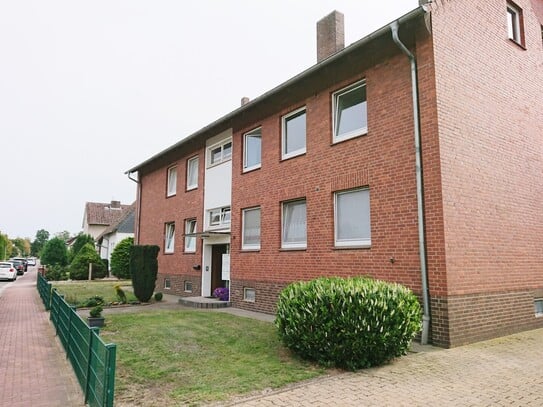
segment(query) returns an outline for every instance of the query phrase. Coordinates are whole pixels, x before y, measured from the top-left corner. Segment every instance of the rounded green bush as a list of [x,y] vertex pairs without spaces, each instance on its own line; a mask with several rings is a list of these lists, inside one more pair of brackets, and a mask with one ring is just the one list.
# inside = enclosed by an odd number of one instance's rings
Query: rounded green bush
[[70,278],[73,280],[84,280],[88,278],[89,263],[93,263],[92,279],[104,278],[107,272],[103,263],[100,257],[92,244],[86,243],[80,250],[70,265]]
[[163,293],[159,292],[158,292],[154,294],[154,299],[159,302],[162,301],[163,297]]
[[343,279],[344,278],[321,278],[306,282],[292,283],[280,293],[275,323],[278,328],[281,339],[286,346],[302,357],[326,366],[333,366],[353,370],[380,365],[396,357],[406,354],[412,339],[421,328],[421,307],[415,295],[407,288],[398,284],[360,277]]

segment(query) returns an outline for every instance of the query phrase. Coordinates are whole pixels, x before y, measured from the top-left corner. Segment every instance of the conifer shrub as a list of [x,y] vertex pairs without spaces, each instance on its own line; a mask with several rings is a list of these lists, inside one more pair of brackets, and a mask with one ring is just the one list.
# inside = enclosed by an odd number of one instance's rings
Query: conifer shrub
[[75,257],[70,265],[70,278],[73,280],[83,280],[88,279],[89,269],[89,264],[92,263],[92,279],[104,278],[107,272],[105,266],[100,257],[91,243],[88,243],[83,246]]
[[406,354],[412,339],[421,328],[421,307],[415,295],[407,288],[402,285],[360,277],[346,279],[334,277],[316,279],[311,281],[292,283],[280,293],[275,323],[278,329],[280,338],[285,345],[303,358],[314,361],[325,366],[332,366],[352,370],[380,365],[396,357]]
[[158,263],[157,258],[160,248],[155,245],[133,245],[130,249],[130,270],[134,294],[139,301],[147,303],[153,294],[158,270]]
[[130,270],[130,248],[134,243],[134,239],[131,237],[124,239],[116,245],[111,255],[111,259],[110,264],[112,274],[120,279],[131,279]]

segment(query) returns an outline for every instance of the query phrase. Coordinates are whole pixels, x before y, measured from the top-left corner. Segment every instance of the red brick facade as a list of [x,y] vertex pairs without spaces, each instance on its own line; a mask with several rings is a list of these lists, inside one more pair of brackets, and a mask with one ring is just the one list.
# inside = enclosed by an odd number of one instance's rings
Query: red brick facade
[[[175,253],[159,255],[159,289],[168,278],[172,293],[189,296],[201,295],[202,271],[192,267],[202,263],[202,241],[198,238],[196,254],[183,254],[184,219],[196,218],[202,232],[205,171],[205,140],[231,127],[233,134],[230,253],[231,269],[231,301],[236,307],[273,314],[278,293],[289,282],[324,276],[346,276],[365,275],[405,284],[421,297],[422,293],[418,238],[412,94],[409,61],[384,31],[374,39],[356,47],[322,69],[310,71],[284,89],[249,104],[208,128],[137,168],[140,178],[138,243],[164,245],[164,223],[176,221]],[[427,268],[431,311],[431,341],[440,346],[454,346],[543,325],[543,319],[534,316],[534,295],[543,288],[543,187],[541,181],[543,166],[543,51],[541,24],[534,10],[541,10],[541,0],[517,0],[514,4],[522,10],[525,43],[520,46],[507,38],[506,1],[474,2],[459,0],[452,2],[434,2],[423,17],[423,13],[400,25],[400,37],[417,57],[419,82]],[[337,248],[334,244],[334,193],[360,187],[370,190],[371,248]],[[332,93],[360,80],[366,80],[368,133],[339,143],[332,139]],[[307,203],[307,247],[301,251],[281,249],[281,203],[302,197]],[[282,160],[281,151],[281,117],[301,107],[306,107],[306,154]],[[260,251],[242,250],[242,210],[257,206],[261,208]],[[243,172],[243,134],[257,127],[262,129],[261,168]],[[199,189],[185,192],[186,160],[198,154],[200,158]],[[167,168],[176,163],[178,170],[177,195],[166,198]],[[254,289],[255,301],[244,301],[244,288]],[[192,282],[192,292],[184,292],[186,281]]]

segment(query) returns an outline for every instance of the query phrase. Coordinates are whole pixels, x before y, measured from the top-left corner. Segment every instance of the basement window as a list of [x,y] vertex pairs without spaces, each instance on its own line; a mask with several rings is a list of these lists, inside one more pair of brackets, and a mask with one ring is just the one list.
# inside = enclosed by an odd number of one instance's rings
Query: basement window
[[534,300],[535,313],[536,317],[543,317],[543,298],[538,298]]
[[192,293],[193,289],[193,286],[192,281],[184,281],[184,292],[191,293]]
[[244,290],[243,300],[249,302],[255,302],[256,294],[256,290],[253,288],[249,288],[245,287]]
[[165,278],[164,281],[164,289],[169,289],[167,290],[171,289],[171,280],[169,278]]

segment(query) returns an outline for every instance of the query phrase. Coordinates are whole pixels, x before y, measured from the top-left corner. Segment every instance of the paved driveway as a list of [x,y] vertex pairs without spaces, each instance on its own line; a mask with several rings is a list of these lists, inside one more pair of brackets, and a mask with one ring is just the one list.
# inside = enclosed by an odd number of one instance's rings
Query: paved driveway
[[236,401],[226,405],[233,406],[426,406],[543,406],[543,328],[493,340],[447,350],[428,348],[421,353],[411,354],[396,361],[392,364],[355,373],[346,373],[313,380],[285,389]]

